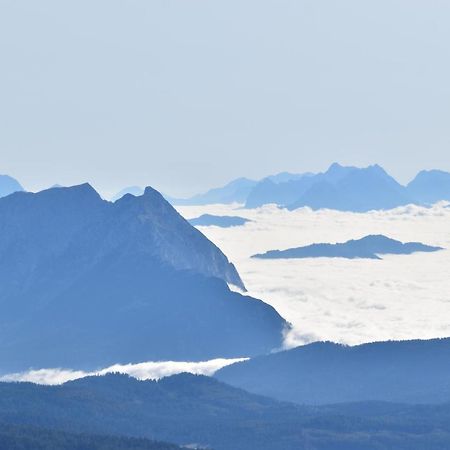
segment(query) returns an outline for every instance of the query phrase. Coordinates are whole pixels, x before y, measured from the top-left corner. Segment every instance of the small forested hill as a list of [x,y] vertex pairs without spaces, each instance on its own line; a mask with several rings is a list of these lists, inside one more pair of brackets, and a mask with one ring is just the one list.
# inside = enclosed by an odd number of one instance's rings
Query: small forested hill
[[442,450],[450,447],[450,404],[414,406],[372,402],[314,407],[301,406],[280,402],[248,393],[206,377],[182,374],[157,381],[139,381],[120,375],[87,378],[59,386],[48,387],[29,384],[0,383],[0,422],[93,434],[122,435],[144,437],[185,445],[227,450],[398,450]]
[[281,259],[286,258],[290,259],[305,258],[316,258],[321,257],[355,259],[355,258],[374,259],[381,259],[379,255],[395,254],[396,255],[406,255],[418,252],[433,252],[442,250],[442,247],[430,246],[417,242],[412,242],[404,243],[387,237],[382,235],[370,235],[357,240],[351,240],[344,243],[329,244],[325,243],[316,244],[283,250],[271,250],[261,254],[257,254],[253,256],[254,258],[267,259]]
[[69,188],[50,189],[36,194],[20,192],[0,199],[0,345],[1,373],[15,372],[31,368],[71,367],[91,370],[115,364],[156,360],[203,360],[218,357],[249,356],[266,352],[280,345],[285,322],[272,307],[259,300],[230,291],[227,283],[245,288],[235,268],[218,248],[174,210],[155,189],[147,188],[141,197],[126,195],[114,203],[103,201],[93,188],[86,184]]
[[138,438],[105,436],[84,434],[78,434],[54,430],[38,428],[31,426],[23,426],[0,424],[0,450],[180,450],[180,446]]
[[295,348],[290,350],[254,358],[246,362],[234,364],[217,372],[215,376],[220,380],[257,394],[270,396],[282,400],[297,402],[301,404],[324,404],[370,400],[415,403],[436,403],[450,400],[450,338],[442,339],[380,342],[355,346],[347,346],[326,342],[319,342]]
[[226,228],[245,225],[249,220],[245,218],[237,216],[219,216],[208,214],[204,214],[200,216],[192,219],[189,219],[189,223],[194,226],[216,226]]

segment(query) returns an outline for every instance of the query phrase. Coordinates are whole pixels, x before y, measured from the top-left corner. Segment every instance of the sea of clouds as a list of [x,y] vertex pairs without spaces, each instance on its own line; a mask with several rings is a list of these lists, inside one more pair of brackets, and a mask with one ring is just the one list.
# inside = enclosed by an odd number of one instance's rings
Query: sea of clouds
[[[442,202],[430,208],[408,206],[386,211],[376,211],[362,214],[325,210],[315,211],[305,208],[290,212],[272,205],[250,210],[244,209],[238,205],[212,205],[197,207],[177,207],[181,214],[188,219],[207,213],[221,215],[238,215],[252,220],[244,226],[230,228],[198,227],[208,238],[218,245],[236,266],[248,290],[248,294],[272,304],[294,327],[285,337],[285,347],[289,348],[318,340],[328,340],[352,345],[371,341],[442,337],[450,337],[450,206]],[[273,249],[282,249],[322,242],[336,243],[359,238],[369,234],[381,234],[403,241],[417,241],[446,249],[438,252],[383,256],[383,260],[350,260],[333,258],[273,260],[251,259],[251,255]],[[86,376],[120,372],[141,379],[156,379],[182,372],[211,375],[220,368],[240,360],[216,359],[203,362],[182,362],[166,361],[112,366],[95,372],[88,372],[59,369],[41,369],[3,376],[0,381],[27,381],[44,384],[58,384]]]
[[[387,211],[375,211],[363,214],[327,210],[313,211],[307,207],[291,212],[272,205],[252,210],[244,209],[236,205],[212,205],[197,207],[178,207],[179,212],[188,219],[207,213],[221,215],[237,215],[253,220],[244,226],[230,228],[198,227],[206,236],[221,248],[238,269],[250,295],[261,299],[275,307],[294,327],[284,340],[287,348],[319,340],[327,340],[349,344],[395,339],[450,337],[450,206],[444,202],[429,208],[410,205]],[[371,234],[382,234],[401,241],[419,241],[426,244],[444,247],[444,251],[406,255],[388,255],[379,260],[323,258],[311,259],[282,259],[274,260],[252,259],[251,255],[273,249],[283,249],[324,242],[335,243],[359,238]]]

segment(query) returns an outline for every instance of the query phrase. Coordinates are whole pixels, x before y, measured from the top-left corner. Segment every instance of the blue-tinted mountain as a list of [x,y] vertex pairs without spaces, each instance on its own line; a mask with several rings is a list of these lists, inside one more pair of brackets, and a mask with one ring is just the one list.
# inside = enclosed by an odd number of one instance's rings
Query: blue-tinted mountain
[[256,358],[221,369],[216,375],[219,380],[260,395],[266,395],[281,400],[297,402],[301,404],[326,404],[342,402],[355,402],[372,400],[379,401],[414,403],[437,403],[443,401],[450,401],[450,382],[448,376],[450,369],[450,339],[443,339],[372,343],[352,347],[337,344],[320,342],[298,347],[294,349]]
[[208,214],[204,214],[196,218],[189,219],[189,223],[194,226],[216,226],[226,228],[244,225],[251,220],[242,217],[236,216],[219,216]]
[[438,170],[431,170],[427,171],[422,171],[407,185],[407,189],[410,196],[418,202],[428,204],[432,204],[443,200],[450,201],[450,173]]
[[114,195],[111,200],[112,201],[114,202],[122,198],[125,194],[130,194],[134,196],[140,196],[144,194],[144,189],[139,186],[130,186],[123,189]]
[[262,206],[266,204],[276,204],[280,206],[290,204],[296,201],[302,193],[306,191],[314,182],[316,176],[311,174],[299,174],[299,176],[288,178],[284,182],[283,178],[279,179],[275,177],[268,177],[262,180],[252,189],[247,198],[245,204],[245,208],[254,208]]
[[11,194],[15,192],[23,191],[24,190],[20,183],[15,179],[7,175],[0,175],[0,198]]
[[205,193],[196,195],[190,198],[184,199],[175,198],[166,196],[166,198],[172,205],[196,205],[219,204],[244,203],[251,189],[255,186],[257,182],[246,178],[240,178],[235,180],[234,180],[222,187],[211,189]]
[[[313,407],[290,404],[255,395],[206,377],[182,374],[155,381],[140,381],[119,375],[86,378],[58,386],[42,386],[25,383],[0,383],[0,421],[26,427],[33,426],[58,429],[66,433],[90,433],[149,438],[173,442],[189,448],[212,448],[219,450],[442,450],[450,447],[450,403],[419,406],[389,403],[369,402]],[[255,378],[256,383],[260,376],[265,377],[263,372]]]
[[261,301],[230,291],[227,283],[245,288],[236,270],[223,253],[199,231],[193,227],[155,190],[147,187],[143,196],[126,195],[114,203],[103,201],[93,188],[86,184],[69,188],[50,189],[36,194],[22,192],[0,199],[0,348],[1,372],[8,372],[37,367],[97,368],[120,362],[133,362],[153,360],[202,360],[217,357],[231,357],[260,354],[280,345],[285,322],[274,309]]
[[389,209],[415,202],[414,199],[410,197],[405,187],[401,185],[384,171],[380,166],[376,165],[361,169],[352,167],[346,168],[335,164],[324,174],[318,176],[310,187],[299,195],[296,201],[285,205],[291,210],[306,206],[315,210],[324,208],[344,211],[365,212],[372,210],[380,210]]
[[357,240],[350,240],[344,243],[338,243],[334,244],[324,243],[314,244],[302,247],[292,248],[284,250],[271,250],[261,254],[252,255],[254,258],[267,259],[287,259],[316,258],[320,257],[353,259],[357,258],[374,259],[381,259],[379,255],[393,254],[400,255],[406,255],[418,252],[435,252],[443,249],[440,247],[430,246],[415,242],[404,243],[387,237],[383,235],[370,235]]

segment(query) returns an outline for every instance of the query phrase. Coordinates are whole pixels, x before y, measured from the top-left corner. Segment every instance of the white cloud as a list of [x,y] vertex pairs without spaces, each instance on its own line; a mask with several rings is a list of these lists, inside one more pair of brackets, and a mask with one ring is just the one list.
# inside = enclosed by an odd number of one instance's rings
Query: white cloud
[[40,384],[55,385],[92,375],[104,375],[108,373],[120,373],[127,374],[140,380],[155,379],[159,379],[163,377],[185,372],[201,375],[213,375],[216,371],[225,366],[233,363],[245,360],[245,358],[240,358],[236,359],[217,359],[200,362],[187,362],[171,361],[149,362],[122,365],[118,364],[109,367],[98,371],[88,372],[57,368],[33,370],[1,376],[0,381],[7,382],[30,382]]
[[[450,210],[448,203],[441,203],[429,208],[411,205],[387,211],[375,211],[363,214],[326,210],[314,211],[304,208],[291,212],[271,205],[253,210],[240,209],[237,205],[211,205],[199,207],[178,207],[179,211],[188,219],[204,213],[241,216],[253,220],[244,226],[225,229],[214,227],[200,227],[201,231],[222,249],[237,267],[250,294],[272,305],[295,327],[286,338],[285,343],[289,347],[317,340],[329,340],[350,344],[391,339],[428,338],[450,336],[450,278],[448,271],[450,266]],[[382,261],[365,260],[326,259],[274,260],[250,259],[251,255],[273,249],[282,249],[320,242],[339,242],[362,237],[369,234],[383,234],[402,241],[417,241],[449,249],[434,253],[420,253],[412,255],[384,256]]]

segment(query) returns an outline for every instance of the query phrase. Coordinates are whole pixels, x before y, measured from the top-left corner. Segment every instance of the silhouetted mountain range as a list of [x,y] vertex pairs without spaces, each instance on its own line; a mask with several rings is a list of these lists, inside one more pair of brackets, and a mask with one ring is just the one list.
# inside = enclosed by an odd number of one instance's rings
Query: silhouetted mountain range
[[251,220],[237,216],[219,216],[208,214],[204,214],[196,218],[189,219],[189,223],[194,226],[216,226],[226,228],[244,225]]
[[314,343],[290,350],[254,358],[246,362],[233,364],[218,371],[215,376],[220,380],[253,393],[302,404],[326,404],[342,402],[355,402],[371,400],[380,401],[412,403],[437,403],[450,400],[450,338],[443,339],[384,342],[360,345],[351,347],[332,343]]
[[400,184],[377,164],[366,168],[344,167],[334,162],[326,172],[315,174],[311,173],[295,174],[284,172],[266,177],[258,182],[244,179],[238,179],[221,188],[214,189],[205,194],[182,200],[168,198],[173,204],[200,205],[211,203],[245,203],[246,208],[253,208],[272,203],[291,209],[291,210],[306,206],[315,209],[325,208],[345,211],[364,212],[372,210],[389,209],[408,204],[430,205],[441,200],[450,200],[450,173],[436,170],[420,172],[406,187]]
[[0,199],[0,351],[1,369],[3,373],[35,367],[64,367],[92,369],[120,362],[135,362],[164,359],[195,360],[260,354],[280,345],[285,322],[273,308],[258,300],[230,291],[226,283],[245,288],[236,270],[223,253],[201,233],[180,216],[160,194],[148,187],[142,197],[126,195],[114,203],[104,201],[91,186],[86,184],[69,188],[50,189],[36,194],[19,192]]
[[200,205],[220,203],[221,204],[227,204],[236,202],[239,203],[243,203],[252,189],[258,182],[244,178],[240,178],[235,180],[234,180],[222,187],[209,190],[205,193],[196,195],[190,198],[184,199],[175,198],[167,196],[166,197],[168,201],[175,205]]
[[0,198],[11,194],[15,192],[23,191],[24,190],[20,183],[15,179],[7,175],[0,175]]
[[317,407],[294,405],[251,394],[206,377],[182,374],[155,381],[140,381],[120,375],[85,378],[59,386],[42,386],[25,383],[0,383],[0,422],[25,426],[34,426],[57,429],[72,433],[102,434],[144,437],[172,442],[192,448],[199,447],[221,450],[440,450],[448,448],[450,443],[450,403],[418,406],[388,403],[368,402]]
[[407,186],[408,194],[417,201],[427,204],[432,204],[443,200],[450,201],[450,173],[437,170],[432,170],[428,171],[421,171]]
[[433,252],[441,250],[443,248],[425,245],[421,243],[415,242],[404,243],[387,237],[383,235],[370,235],[357,240],[351,240],[344,243],[331,244],[327,243],[322,243],[283,250],[271,250],[261,254],[252,255],[253,258],[268,259],[281,259],[316,258],[321,257],[355,259],[355,258],[376,259],[381,259],[379,255],[393,254],[400,255],[405,255],[417,252]]

